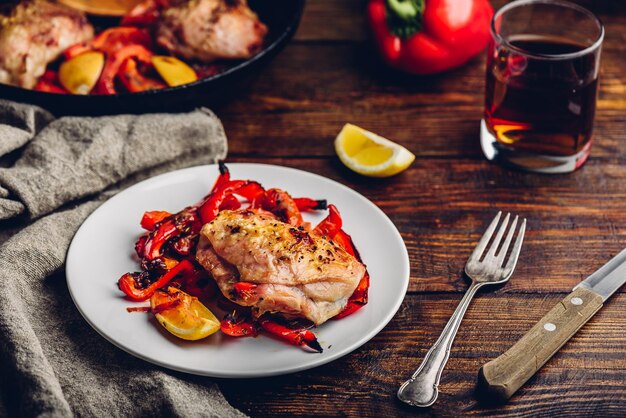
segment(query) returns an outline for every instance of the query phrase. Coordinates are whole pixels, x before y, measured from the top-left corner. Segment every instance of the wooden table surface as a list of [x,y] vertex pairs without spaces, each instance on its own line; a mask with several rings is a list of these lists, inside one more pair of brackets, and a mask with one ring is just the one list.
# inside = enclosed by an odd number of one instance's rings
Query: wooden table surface
[[[504,407],[487,407],[473,396],[477,373],[481,365],[504,352],[573,287],[626,246],[626,3],[610,0],[584,2],[605,22],[607,32],[602,55],[601,83],[592,155],[582,170],[566,175],[543,175],[512,171],[484,160],[479,144],[479,122],[482,111],[484,80],[484,54],[462,68],[440,75],[420,78],[402,75],[386,69],[377,59],[364,22],[364,0],[309,0],[296,38],[238,99],[217,109],[229,135],[230,161],[261,162],[295,167],[323,175],[351,187],[377,204],[392,219],[404,238],[410,255],[411,275],[409,290],[397,315],[383,331],[357,351],[322,367],[281,377],[246,380],[219,380],[228,401],[251,416],[339,416],[368,417],[424,415],[455,416],[462,414],[513,414],[624,416],[626,409],[626,289],[620,290]],[[516,272],[505,287],[480,293],[466,312],[441,381],[439,401],[429,409],[412,409],[396,401],[397,386],[415,370],[442,330],[469,284],[461,272],[468,255],[497,210],[510,211],[528,218],[529,228]],[[418,156],[407,172],[383,181],[359,177],[343,167],[334,154],[332,141],[345,122],[355,123],[400,143]],[[492,1],[496,8],[506,1]]]

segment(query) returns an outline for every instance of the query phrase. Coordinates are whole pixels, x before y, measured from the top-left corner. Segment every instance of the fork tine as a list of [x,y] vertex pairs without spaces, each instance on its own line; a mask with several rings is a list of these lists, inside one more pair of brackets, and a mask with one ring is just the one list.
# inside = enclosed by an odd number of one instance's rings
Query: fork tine
[[508,250],[511,241],[515,232],[519,216],[516,215],[509,229],[508,233],[504,242],[497,257],[497,264],[500,268],[502,266]]
[[490,249],[485,258],[495,258],[496,252],[501,241],[509,221],[510,217],[510,213],[508,212],[499,228],[495,238]]
[[526,220],[524,217],[517,237],[508,261],[505,267],[505,271],[507,276],[511,274],[515,268],[520,252],[524,237],[526,226]]
[[479,260],[490,240],[492,235],[495,230],[500,218],[502,212],[500,210],[491,222],[491,223],[481,238],[479,242],[475,248],[468,261]]

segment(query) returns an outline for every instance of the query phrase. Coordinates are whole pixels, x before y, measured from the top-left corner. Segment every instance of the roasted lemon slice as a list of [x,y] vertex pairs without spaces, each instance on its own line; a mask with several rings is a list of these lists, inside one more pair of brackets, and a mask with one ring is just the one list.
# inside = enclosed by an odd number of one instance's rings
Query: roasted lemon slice
[[341,161],[350,169],[362,175],[373,177],[388,177],[396,174],[406,169],[415,160],[415,155],[405,148],[389,140],[352,124],[346,124],[336,138],[335,143],[335,150]]
[[166,82],[169,86],[173,87],[193,82],[198,79],[197,75],[193,69],[184,62],[174,57],[168,56],[154,56],[152,59],[152,63],[159,74]]
[[90,51],[81,54],[61,64],[59,70],[59,81],[67,90],[74,94],[81,94],[86,95],[91,91],[97,82],[104,66],[104,55],[102,52]]
[[152,311],[161,325],[171,333],[180,338],[187,340],[198,340],[206,337],[214,333],[220,329],[220,322],[209,309],[204,306],[198,299],[174,287],[168,287],[166,291],[162,290],[157,290],[151,298],[151,305]]

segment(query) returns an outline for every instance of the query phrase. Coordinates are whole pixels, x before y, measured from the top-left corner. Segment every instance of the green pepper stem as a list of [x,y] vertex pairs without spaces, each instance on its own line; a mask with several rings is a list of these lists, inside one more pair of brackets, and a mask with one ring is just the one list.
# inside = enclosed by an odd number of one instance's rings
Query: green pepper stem
[[409,21],[415,18],[423,9],[423,0],[387,0],[387,4],[390,11],[391,11],[399,18],[406,21]]

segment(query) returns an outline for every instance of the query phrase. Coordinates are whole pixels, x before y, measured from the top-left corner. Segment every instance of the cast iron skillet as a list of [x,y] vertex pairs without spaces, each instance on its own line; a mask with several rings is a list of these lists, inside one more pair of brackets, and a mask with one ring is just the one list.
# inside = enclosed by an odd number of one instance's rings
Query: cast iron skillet
[[261,68],[271,60],[279,51],[283,49],[292,37],[298,26],[306,0],[249,0],[249,5],[259,16],[269,29],[265,48],[255,56],[234,66],[223,72],[182,86],[138,93],[127,93],[112,95],[92,95],[88,96],[47,93],[0,84],[0,97],[21,102],[36,104],[58,115],[88,115],[182,111],[203,105],[213,105],[224,101],[236,94],[240,87],[260,72]]

